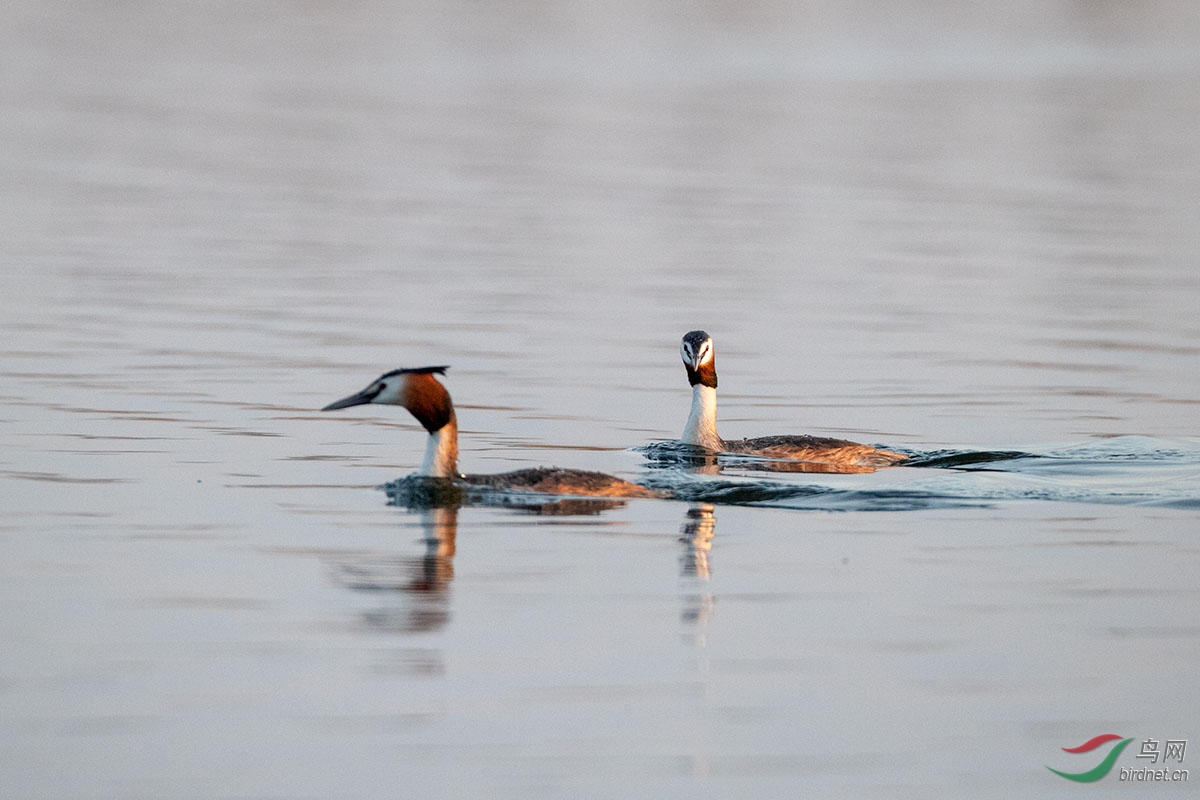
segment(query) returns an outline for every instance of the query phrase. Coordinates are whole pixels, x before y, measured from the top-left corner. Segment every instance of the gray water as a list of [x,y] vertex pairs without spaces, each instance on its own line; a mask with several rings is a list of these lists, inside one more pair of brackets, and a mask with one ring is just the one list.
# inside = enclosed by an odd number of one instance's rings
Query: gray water
[[[0,796],[16,798],[703,797],[1057,797],[1076,788],[1044,768],[1083,772],[1100,758],[1061,752],[1103,732],[1137,739],[1116,764],[1138,768],[1141,741],[1197,738],[1200,492],[1200,16],[1193,2],[1015,4],[974,10],[940,3],[520,4],[68,3],[11,1],[0,13]],[[377,487],[414,471],[426,437],[402,408],[315,411],[392,367],[445,363],[462,430],[462,468],[479,473],[552,463],[671,484],[687,499],[548,507],[535,500],[447,509],[413,508]],[[639,447],[679,436],[691,398],[677,352],[680,335],[700,326],[716,338],[725,437],[804,432],[879,443],[942,462],[857,475],[766,473],[743,461],[714,474],[647,458]],[[1130,785],[1114,773],[1084,790],[1099,796],[1181,796],[1189,783]],[[1015,455],[959,464],[962,453]]]

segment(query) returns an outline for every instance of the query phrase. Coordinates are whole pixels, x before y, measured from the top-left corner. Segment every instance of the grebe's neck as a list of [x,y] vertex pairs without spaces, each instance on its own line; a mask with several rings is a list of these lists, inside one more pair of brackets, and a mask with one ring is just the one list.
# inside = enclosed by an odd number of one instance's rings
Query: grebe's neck
[[428,477],[449,478],[457,477],[457,457],[458,453],[457,436],[457,424],[455,416],[452,411],[449,421],[437,430],[430,432],[421,469],[417,474]]
[[716,388],[698,382],[692,386],[693,394],[690,412],[682,437],[682,442],[715,451],[723,450],[723,443],[717,432],[716,420],[717,414]]

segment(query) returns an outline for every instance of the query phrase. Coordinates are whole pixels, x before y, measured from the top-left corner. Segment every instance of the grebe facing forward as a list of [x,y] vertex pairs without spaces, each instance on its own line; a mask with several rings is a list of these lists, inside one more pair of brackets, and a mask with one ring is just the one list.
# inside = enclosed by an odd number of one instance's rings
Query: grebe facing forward
[[366,404],[400,405],[409,411],[429,433],[423,463],[417,475],[463,482],[476,487],[563,495],[621,497],[660,497],[659,493],[645,487],[598,472],[552,468],[536,468],[491,475],[464,475],[457,472],[457,421],[450,394],[434,374],[445,374],[448,365],[393,370],[385,373],[361,391],[325,406],[322,412]]
[[715,351],[712,339],[704,330],[693,330],[684,335],[681,344],[681,355],[693,392],[691,408],[682,437],[682,442],[712,451],[805,462],[827,466],[829,471],[868,472],[877,467],[889,466],[905,460],[905,455],[845,440],[804,435],[769,436],[742,440],[722,440],[717,432]]

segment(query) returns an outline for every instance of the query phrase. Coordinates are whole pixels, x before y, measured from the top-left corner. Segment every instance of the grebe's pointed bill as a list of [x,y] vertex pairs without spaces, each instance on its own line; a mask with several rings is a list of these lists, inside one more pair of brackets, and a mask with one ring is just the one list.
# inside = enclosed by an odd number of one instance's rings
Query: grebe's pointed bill
[[402,404],[401,393],[405,380],[403,376],[413,374],[444,374],[449,365],[423,367],[397,369],[385,373],[361,391],[329,404],[320,410],[325,411],[336,410],[366,404]]
[[341,399],[329,404],[321,409],[321,411],[328,411],[341,409],[371,403],[377,398],[384,389],[376,382],[369,387],[353,395]]

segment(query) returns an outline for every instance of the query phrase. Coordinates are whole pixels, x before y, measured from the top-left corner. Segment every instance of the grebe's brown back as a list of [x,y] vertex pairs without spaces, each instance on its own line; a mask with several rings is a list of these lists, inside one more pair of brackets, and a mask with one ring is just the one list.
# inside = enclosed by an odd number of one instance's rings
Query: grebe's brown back
[[484,488],[579,496],[632,497],[659,497],[659,493],[634,483],[598,472],[553,468],[536,468],[489,475],[464,475],[457,471],[458,433],[456,416],[449,393],[435,375],[446,373],[447,365],[392,370],[383,374],[360,392],[329,404],[321,410],[328,411],[366,404],[399,405],[408,410],[429,433],[423,463],[417,475],[451,479]]
[[828,466],[828,471],[862,472],[903,462],[907,457],[901,454],[841,439],[803,435],[770,436],[737,440],[723,440],[717,433],[716,373],[714,344],[710,334],[701,330],[693,330],[684,335],[681,344],[681,355],[693,393],[690,413],[681,438],[683,442],[712,451],[790,460]]

